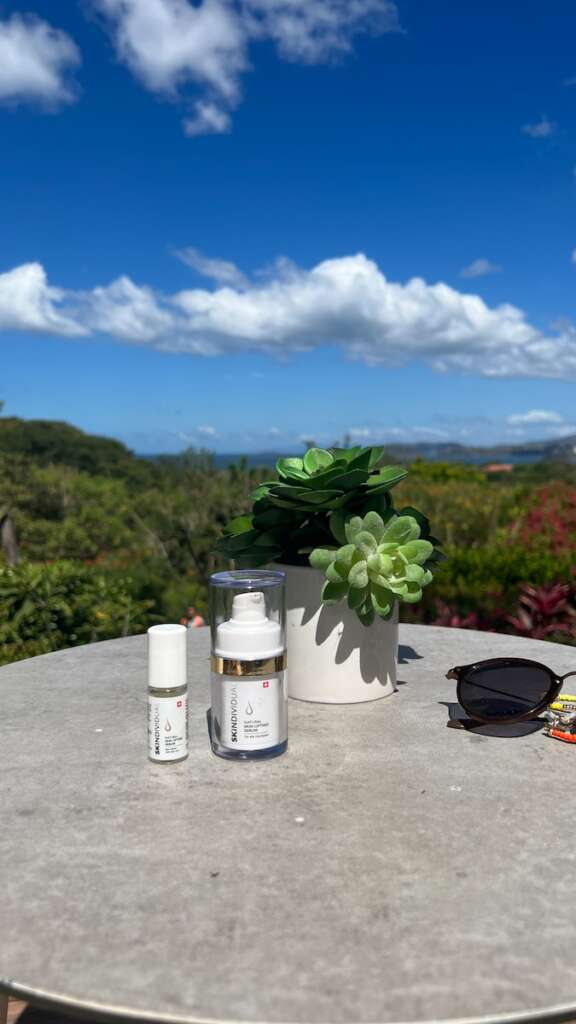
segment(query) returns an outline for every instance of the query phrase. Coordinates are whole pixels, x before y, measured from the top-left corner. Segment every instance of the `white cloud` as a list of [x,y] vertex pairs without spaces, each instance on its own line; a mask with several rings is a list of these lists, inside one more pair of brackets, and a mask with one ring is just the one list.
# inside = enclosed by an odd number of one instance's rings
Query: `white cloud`
[[502,271],[502,267],[485,258],[479,258],[461,270],[460,275],[465,278],[476,278],[493,274],[498,273]]
[[77,297],[79,310],[87,326],[94,331],[110,335],[124,341],[144,343],[158,343],[158,347],[164,347],[161,342],[162,338],[170,338],[175,325],[173,316],[169,310],[162,308],[161,302],[150,288],[135,285],[128,277],[121,277],[108,286],[94,288],[91,292],[82,294]]
[[72,39],[36,16],[13,14],[9,19],[0,21],[0,102],[15,104],[31,101],[52,107],[75,101],[76,93],[68,78],[68,72],[80,63],[80,53]]
[[523,413],[509,415],[507,418],[508,423],[515,426],[532,424],[561,424],[564,419],[562,415],[554,411],[537,409],[533,409]]
[[215,427],[208,425],[202,425],[195,428],[198,435],[209,437],[213,437],[217,436],[217,432]]
[[388,0],[242,0],[241,7],[249,33],[256,37],[269,38],[275,42],[282,57],[291,61],[309,63],[321,62],[352,49],[353,36],[360,31],[378,34],[398,29],[398,14],[396,5]]
[[558,125],[550,120],[543,114],[541,118],[538,122],[524,124],[522,128],[523,132],[533,138],[538,139],[548,138],[557,133]]
[[60,312],[57,307],[64,301],[65,293],[61,290],[48,285],[45,272],[39,263],[28,263],[4,273],[0,273],[0,331],[39,332],[64,336],[81,336],[89,333],[88,329]]
[[201,100],[194,103],[194,114],[184,119],[182,123],[185,136],[192,137],[208,134],[225,134],[231,130],[231,118],[229,113],[216,103]]
[[235,264],[226,260],[206,257],[199,249],[188,247],[175,253],[179,259],[202,276],[222,284],[229,284],[236,287],[242,288],[247,285],[247,279]]
[[241,100],[241,77],[250,67],[248,52],[251,44],[259,40],[272,40],[282,58],[306,63],[319,63],[351,50],[354,36],[361,32],[380,34],[397,28],[397,10],[392,0],[203,0],[193,5],[187,0],[90,0],[94,9],[101,14],[110,30],[119,58],[150,91],[173,98],[187,98],[184,90],[192,84],[201,90],[200,98],[193,97],[192,113],[183,120],[184,133],[191,136],[208,133],[223,133],[230,130],[230,113]]
[[[281,273],[242,287],[192,288],[167,296],[124,277],[88,292],[74,293],[48,287],[42,268],[34,263],[11,272],[22,288],[18,300],[9,286],[0,293],[0,318],[12,328],[44,330],[65,335],[90,331],[172,352],[210,356],[253,350],[283,357],[329,345],[340,347],[346,356],[373,366],[401,366],[418,359],[439,372],[460,371],[490,377],[576,378],[576,329],[566,322],[547,334],[531,324],[521,310],[507,303],[490,308],[478,295],[463,293],[443,283],[429,284],[419,277],[400,283],[389,281],[374,262],[362,254],[323,261],[310,270],[294,270],[287,278]],[[29,288],[23,287],[33,267]]]
[[236,101],[238,94],[238,76],[247,66],[245,51],[245,35],[236,13],[226,0],[205,0],[195,7],[185,0],[93,0],[94,7],[104,15],[110,25],[118,55],[145,87],[154,92],[175,96],[181,87],[191,82],[203,85],[229,101]]
[[572,264],[576,264],[576,248],[572,250],[571,256],[571,260]]

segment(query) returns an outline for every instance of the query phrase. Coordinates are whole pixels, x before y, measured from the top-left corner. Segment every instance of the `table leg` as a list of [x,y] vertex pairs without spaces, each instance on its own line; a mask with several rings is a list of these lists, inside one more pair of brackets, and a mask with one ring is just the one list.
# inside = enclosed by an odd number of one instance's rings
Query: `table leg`
[[0,992],[0,1024],[7,1024],[8,1006],[8,994]]

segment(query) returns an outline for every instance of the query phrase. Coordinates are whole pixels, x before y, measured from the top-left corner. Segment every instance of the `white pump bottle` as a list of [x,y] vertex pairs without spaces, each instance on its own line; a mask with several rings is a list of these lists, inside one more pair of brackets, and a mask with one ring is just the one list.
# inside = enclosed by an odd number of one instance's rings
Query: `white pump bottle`
[[217,625],[212,660],[212,746],[215,753],[226,758],[255,759],[275,756],[285,751],[287,744],[287,699],[286,656],[280,622],[267,616],[264,591],[248,590],[234,595],[231,618]]

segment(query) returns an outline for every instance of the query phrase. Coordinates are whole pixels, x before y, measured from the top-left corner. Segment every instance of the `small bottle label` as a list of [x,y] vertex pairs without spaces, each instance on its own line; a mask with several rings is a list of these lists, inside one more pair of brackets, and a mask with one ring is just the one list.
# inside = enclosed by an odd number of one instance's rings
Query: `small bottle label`
[[149,755],[152,760],[161,761],[171,761],[180,759],[185,757],[188,751],[188,733],[187,694],[166,698],[160,698],[152,695],[148,695],[148,721]]
[[246,679],[231,677],[221,677],[222,699],[221,739],[224,746],[244,751],[266,749],[277,745],[286,739],[283,713],[284,696],[282,675],[278,675],[263,679]]

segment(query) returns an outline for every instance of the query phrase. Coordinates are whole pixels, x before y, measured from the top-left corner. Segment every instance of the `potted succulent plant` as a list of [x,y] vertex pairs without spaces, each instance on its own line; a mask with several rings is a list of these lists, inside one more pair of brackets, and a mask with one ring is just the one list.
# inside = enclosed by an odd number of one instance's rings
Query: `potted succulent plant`
[[420,601],[423,587],[432,581],[432,566],[442,557],[426,517],[412,507],[395,510],[390,490],[408,474],[405,468],[381,464],[383,448],[309,449],[302,458],[281,458],[277,464],[278,479],[260,484],[252,494],[253,513],[232,519],[217,547],[243,569],[275,564],[287,573],[287,618],[289,661],[289,695],[300,699],[332,703],[357,702],[382,698],[396,689],[396,670],[398,603]]

